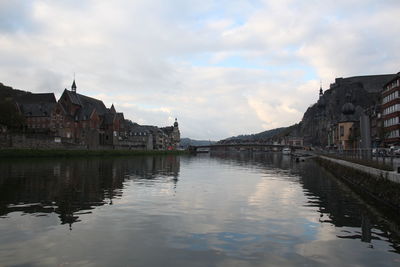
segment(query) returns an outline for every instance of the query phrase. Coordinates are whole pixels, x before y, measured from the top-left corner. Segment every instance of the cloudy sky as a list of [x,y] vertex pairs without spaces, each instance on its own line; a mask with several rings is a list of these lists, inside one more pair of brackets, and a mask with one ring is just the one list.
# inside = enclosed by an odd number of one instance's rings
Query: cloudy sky
[[128,118],[141,124],[171,125],[177,116],[183,137],[216,140],[234,135],[257,132],[298,122],[309,105],[317,101],[320,79],[325,90],[335,78],[371,74],[394,73],[400,71],[400,20],[400,0],[278,0],[86,0],[0,0],[0,82],[17,88],[34,92],[54,92],[58,98],[65,88],[70,88],[75,71],[78,92],[101,99],[109,106],[113,103]]

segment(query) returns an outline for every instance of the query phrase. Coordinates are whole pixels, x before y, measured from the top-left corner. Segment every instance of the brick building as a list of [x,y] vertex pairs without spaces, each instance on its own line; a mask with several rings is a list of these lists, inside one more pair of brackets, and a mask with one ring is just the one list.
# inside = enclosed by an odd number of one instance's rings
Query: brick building
[[27,131],[32,132],[49,132],[53,128],[52,123],[52,113],[55,108],[57,104],[56,99],[53,93],[39,93],[37,94],[29,93],[22,96],[17,97],[15,100],[18,112],[25,117],[25,127]]
[[101,100],[77,93],[77,87],[74,79],[70,90],[65,89],[57,103],[54,93],[44,94],[33,94],[29,93],[18,97],[15,101],[18,112],[24,116],[25,120],[25,129],[23,134],[34,133],[41,133],[50,140],[55,140],[53,142],[91,149],[103,148],[124,149],[158,150],[175,149],[179,146],[180,134],[176,119],[173,126],[161,128],[154,126],[142,126],[125,119],[123,113],[117,112],[113,104],[109,109]]

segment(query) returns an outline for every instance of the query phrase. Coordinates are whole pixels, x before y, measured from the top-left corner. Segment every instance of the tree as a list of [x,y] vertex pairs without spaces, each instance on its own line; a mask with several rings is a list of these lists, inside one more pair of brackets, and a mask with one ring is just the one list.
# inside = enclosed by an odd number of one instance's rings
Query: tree
[[20,129],[23,125],[25,121],[24,117],[19,113],[13,101],[7,100],[4,100],[0,101],[0,125],[3,125],[10,129]]

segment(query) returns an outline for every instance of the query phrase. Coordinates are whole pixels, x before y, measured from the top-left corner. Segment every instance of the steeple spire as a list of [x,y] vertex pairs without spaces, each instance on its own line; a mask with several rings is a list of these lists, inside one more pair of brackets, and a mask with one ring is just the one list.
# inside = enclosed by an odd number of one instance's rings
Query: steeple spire
[[110,108],[110,112],[115,114],[116,112],[116,110],[113,104],[112,105]]
[[320,81],[320,85],[319,96],[321,97],[323,95],[322,82],[323,81]]
[[77,87],[75,81],[75,71],[74,73],[74,77],[73,82],[71,87],[71,91],[76,93],[76,89]]
[[71,91],[76,93],[76,89],[77,87],[75,81],[75,79],[74,79],[71,87]]

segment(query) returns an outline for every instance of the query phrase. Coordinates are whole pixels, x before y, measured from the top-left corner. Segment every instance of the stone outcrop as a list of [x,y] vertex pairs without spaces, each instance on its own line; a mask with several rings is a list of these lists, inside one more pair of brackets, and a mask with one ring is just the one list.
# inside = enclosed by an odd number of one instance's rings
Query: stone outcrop
[[348,100],[346,96],[351,95],[351,103],[354,105],[355,111],[354,117],[359,118],[365,109],[379,105],[380,101],[380,93],[384,84],[394,77],[395,74],[389,74],[387,75],[361,76],[345,78],[337,78],[334,83],[330,85],[330,88],[323,93],[317,102],[308,108],[299,124],[294,130],[304,137],[304,141],[305,145],[322,146],[326,146],[328,141],[327,139],[329,127],[340,121],[343,107]]

